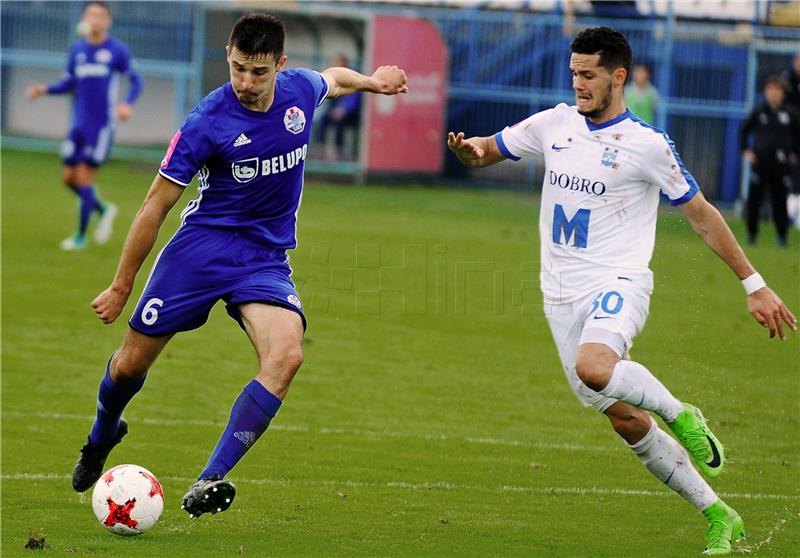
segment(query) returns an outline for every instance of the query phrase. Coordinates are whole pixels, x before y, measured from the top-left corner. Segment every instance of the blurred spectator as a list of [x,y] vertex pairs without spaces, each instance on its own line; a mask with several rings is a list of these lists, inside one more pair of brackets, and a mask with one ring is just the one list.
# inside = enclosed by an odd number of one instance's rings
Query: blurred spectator
[[[755,107],[741,128],[740,145],[743,156],[752,166],[752,173],[746,215],[750,244],[755,243],[758,232],[761,203],[766,190],[770,193],[772,204],[772,214],[778,234],[778,241],[781,246],[786,246],[788,224],[787,203],[790,181],[790,165],[796,163],[800,149],[800,121],[795,113],[787,109],[784,103],[786,92],[785,83],[780,77],[772,76],[767,79],[764,89],[765,103]],[[748,144],[748,139],[752,134],[752,142]]]
[[[317,140],[323,151],[325,158],[331,160],[350,160],[355,159],[355,149],[345,150],[345,132],[349,129],[357,132],[360,119],[361,95],[357,94],[331,99],[326,103],[327,108],[319,120]],[[335,60],[333,66],[349,67],[349,62],[346,56],[340,55]],[[329,144],[329,131],[332,126],[334,133],[334,145]]]
[[[792,66],[784,71],[781,75],[788,85],[788,92],[786,96],[786,105],[800,115],[800,51],[793,58]],[[791,178],[792,180],[792,189],[787,201],[787,209],[790,220],[794,223],[795,227],[800,228],[800,161],[796,161],[792,166]]]
[[651,84],[649,68],[642,64],[636,64],[633,70],[633,81],[626,86],[624,96],[626,106],[638,117],[651,125],[655,123],[655,112],[657,108],[659,99],[658,90]]
[[786,69],[781,75],[781,78],[788,84],[788,90],[785,101],[786,105],[792,107],[796,112],[800,113],[800,51],[794,56],[791,68]]

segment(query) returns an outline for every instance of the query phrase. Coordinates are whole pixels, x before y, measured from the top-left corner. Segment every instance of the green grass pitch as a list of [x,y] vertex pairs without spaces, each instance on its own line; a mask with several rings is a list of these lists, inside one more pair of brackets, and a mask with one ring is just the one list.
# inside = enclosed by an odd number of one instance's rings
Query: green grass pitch
[[[182,495],[204,464],[223,427],[235,396],[256,371],[256,358],[244,334],[218,305],[204,328],[175,337],[151,372],[146,384],[126,412],[132,431],[106,464],[136,463],[151,469],[163,482],[166,498],[163,516],[151,533],[132,539],[115,537],[98,526],[89,503],[71,490],[69,475],[92,420],[98,382],[109,354],[117,347],[153,259],[147,261],[123,317],[110,327],[99,323],[88,304],[112,279],[125,232],[153,177],[156,165],[111,162],[98,175],[101,194],[121,207],[113,242],[78,253],[61,253],[57,244],[74,229],[75,200],[60,184],[57,156],[5,151],[2,162],[2,556],[90,556],[473,557],[695,557],[703,550],[705,522],[697,512],[649,475],[598,414],[579,405],[567,386],[540,306],[536,199],[516,193],[307,184],[300,216],[299,249],[292,254],[294,276],[309,317],[305,362],[276,421],[230,476],[240,491],[229,512],[192,521],[179,508]],[[747,313],[745,295],[734,275],[697,238],[679,212],[666,211],[661,215],[653,264],[656,286],[647,327],[637,340],[632,355],[653,370],[678,397],[700,405],[730,454],[728,470],[713,486],[745,517],[748,556],[800,556],[800,336],[791,333],[785,343],[770,339]],[[800,235],[793,231],[791,250],[777,248],[769,225],[759,246],[748,250],[750,259],[796,313],[800,312]],[[178,207],[163,228],[159,246],[168,240],[178,224]],[[30,536],[46,539],[42,552],[24,549]],[[741,238],[742,224],[732,223]]]

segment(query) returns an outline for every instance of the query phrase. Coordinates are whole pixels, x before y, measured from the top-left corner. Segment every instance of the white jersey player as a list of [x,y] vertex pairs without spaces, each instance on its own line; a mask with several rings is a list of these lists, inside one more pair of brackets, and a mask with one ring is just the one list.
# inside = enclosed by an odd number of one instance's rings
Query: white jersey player
[[[710,478],[717,478],[725,463],[724,450],[698,409],[675,398],[645,366],[628,358],[632,342],[646,321],[653,282],[649,264],[653,250],[660,191],[683,210],[697,234],[731,267],[744,284],[751,313],[764,326],[784,340],[783,321],[796,331],[796,319],[750,264],[721,215],[707,202],[666,134],[641,121],[624,107],[623,88],[633,60],[630,48],[623,34],[606,27],[584,29],[572,42],[571,66],[576,106],[560,105],[536,114],[492,136],[465,138],[463,133],[449,133],[448,146],[465,165],[479,167],[535,154],[544,158],[545,170],[540,217],[541,255],[541,281],[546,315],[567,377],[580,401],[606,414],[614,428],[651,473],[695,506],[709,520],[705,553],[713,555],[730,554],[732,543],[745,534],[741,516],[719,499],[697,469]],[[649,413],[660,415],[680,443],[660,429]]]

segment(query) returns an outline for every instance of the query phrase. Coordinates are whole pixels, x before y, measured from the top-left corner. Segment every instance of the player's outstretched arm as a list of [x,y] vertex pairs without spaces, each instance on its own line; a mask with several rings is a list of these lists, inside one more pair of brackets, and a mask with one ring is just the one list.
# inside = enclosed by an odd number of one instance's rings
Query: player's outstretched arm
[[334,98],[358,92],[365,92],[389,95],[393,95],[408,92],[407,79],[405,72],[396,66],[379,66],[371,76],[366,76],[346,67],[332,67],[321,72],[329,85],[328,98]]
[[123,101],[117,105],[116,112],[117,119],[122,122],[129,120],[132,116],[133,112],[133,108],[131,104]]
[[792,330],[797,331],[797,320],[781,300],[767,285],[748,260],[727,224],[717,209],[706,200],[700,191],[691,200],[681,206],[693,228],[712,250],[726,262],[742,281],[748,294],[748,309],[755,319],[764,327],[769,329],[771,339],[777,332],[781,340],[785,339],[783,323],[787,324]]
[[26,91],[26,97],[31,100],[33,100],[46,94],[47,92],[47,86],[41,83],[37,83],[28,87]]
[[498,147],[494,136],[484,137],[474,137],[466,139],[463,132],[459,132],[457,135],[453,132],[448,132],[448,147],[458,158],[462,164],[471,167],[483,167],[497,163],[505,159]]
[[113,323],[122,311],[132,290],[135,277],[145,259],[152,249],[156,241],[160,227],[171,209],[179,199],[184,189],[160,175],[157,175],[141,207],[135,217],[125,242],[117,271],[111,285],[96,297],[92,303],[92,307],[105,324]]

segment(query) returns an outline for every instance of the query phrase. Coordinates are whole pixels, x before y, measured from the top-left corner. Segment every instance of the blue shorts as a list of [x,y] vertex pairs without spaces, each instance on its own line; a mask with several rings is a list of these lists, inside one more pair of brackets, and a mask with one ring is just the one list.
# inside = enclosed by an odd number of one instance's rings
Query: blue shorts
[[238,307],[242,303],[259,302],[285,308],[300,315],[305,329],[306,323],[299,297],[290,276],[292,272],[285,250],[269,248],[242,237],[239,233],[226,229],[183,225],[160,253],[129,324],[132,329],[149,336],[160,336],[198,328],[206,322],[211,309],[218,300],[225,300],[227,313],[244,329]]
[[62,144],[61,153],[63,164],[67,166],[73,166],[83,163],[93,167],[99,166],[107,159],[114,137],[114,128],[111,123],[101,127],[73,127]]

